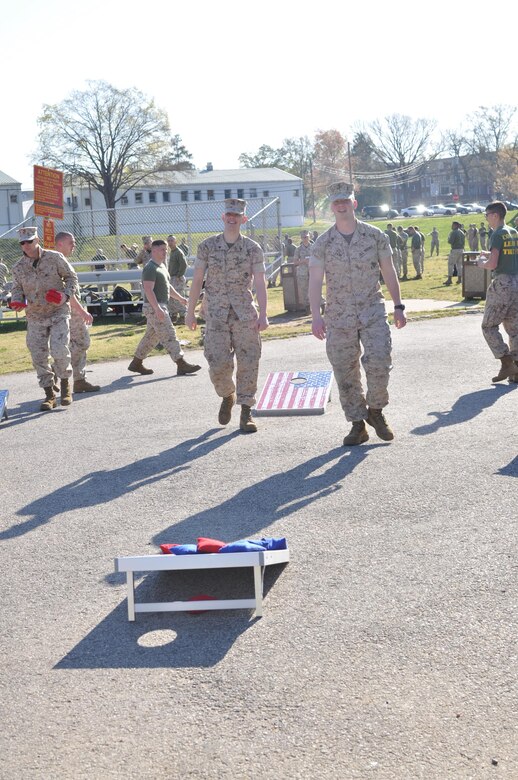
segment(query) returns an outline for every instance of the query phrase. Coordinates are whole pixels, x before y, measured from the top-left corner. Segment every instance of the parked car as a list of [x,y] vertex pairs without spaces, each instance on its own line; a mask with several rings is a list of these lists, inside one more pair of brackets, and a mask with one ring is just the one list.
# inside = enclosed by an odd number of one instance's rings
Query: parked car
[[509,211],[516,210],[518,209],[518,204],[514,202],[507,201],[503,201]]
[[399,212],[395,209],[391,209],[388,205],[368,205],[364,206],[361,212],[363,217],[370,219],[380,218],[385,219],[391,219],[398,216]]
[[466,203],[461,205],[469,209],[471,213],[482,213],[486,210],[485,209],[484,207],[477,203]]
[[462,204],[458,203],[449,203],[444,205],[448,208],[455,209],[454,213],[467,214],[471,213],[470,212],[470,208],[467,207]]
[[430,208],[426,207],[422,205],[415,206],[405,207],[401,209],[401,216],[405,217],[422,216],[434,216],[434,211]]
[[442,204],[434,204],[427,207],[431,210],[433,210],[434,215],[452,215],[457,212],[450,208],[449,208]]

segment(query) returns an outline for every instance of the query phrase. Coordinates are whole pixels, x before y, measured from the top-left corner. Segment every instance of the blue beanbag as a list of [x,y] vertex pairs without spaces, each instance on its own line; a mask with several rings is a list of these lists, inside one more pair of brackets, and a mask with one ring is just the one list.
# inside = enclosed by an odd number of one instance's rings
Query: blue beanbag
[[226,545],[219,550],[219,553],[230,553],[263,551],[265,548],[260,541],[244,540],[240,540],[233,542]]
[[170,550],[170,554],[177,555],[197,554],[197,546],[194,544],[182,544],[172,547]]
[[287,541],[285,537],[281,537],[279,538],[263,538],[260,540],[263,545],[265,550],[283,550],[287,549]]

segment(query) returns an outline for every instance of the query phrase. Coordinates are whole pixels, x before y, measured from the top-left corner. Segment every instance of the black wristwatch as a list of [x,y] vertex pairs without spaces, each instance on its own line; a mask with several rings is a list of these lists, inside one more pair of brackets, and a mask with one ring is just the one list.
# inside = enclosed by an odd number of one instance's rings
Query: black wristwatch
[[398,305],[394,305],[394,309],[404,311],[406,307],[405,306],[404,304],[396,304]]

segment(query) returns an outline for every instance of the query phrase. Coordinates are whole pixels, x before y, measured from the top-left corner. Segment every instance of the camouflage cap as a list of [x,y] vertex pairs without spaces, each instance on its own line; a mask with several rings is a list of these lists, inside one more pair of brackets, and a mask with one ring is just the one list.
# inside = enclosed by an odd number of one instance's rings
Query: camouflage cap
[[26,227],[18,229],[19,237],[19,242],[26,241],[31,241],[38,238],[37,227],[33,226],[31,227]]
[[350,183],[344,182],[339,182],[328,185],[327,192],[330,202],[333,202],[337,200],[343,200],[348,199],[355,200],[354,186]]
[[246,208],[246,201],[243,199],[226,198],[224,202],[225,204],[225,213],[231,213],[235,214],[244,215]]
[[152,237],[148,235],[146,236],[142,236],[142,241],[144,244],[148,243],[152,241]]
[[310,236],[310,232],[307,230],[304,230],[300,231],[300,236],[301,238],[308,237]]

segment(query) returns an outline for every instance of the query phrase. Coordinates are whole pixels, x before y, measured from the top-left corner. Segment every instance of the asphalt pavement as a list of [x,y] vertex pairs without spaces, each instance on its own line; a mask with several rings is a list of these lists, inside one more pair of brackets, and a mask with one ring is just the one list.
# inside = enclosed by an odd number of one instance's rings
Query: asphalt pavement
[[[78,396],[70,408],[38,413],[42,396],[33,372],[0,377],[0,389],[9,388],[9,420],[0,423],[2,462],[0,697],[0,777],[6,780],[75,780],[104,778],[322,778],[394,780],[518,777],[517,550],[517,385],[490,383],[497,366],[480,333],[480,313],[445,319],[425,319],[393,333],[393,367],[387,416],[396,434],[394,443],[381,442],[374,433],[366,445],[344,450],[342,440],[348,429],[334,388],[326,414],[318,417],[262,417],[258,434],[240,435],[237,411],[226,429],[217,424],[218,405],[201,351],[188,354],[204,366],[197,376],[177,377],[167,355],[147,360],[156,373],[145,377],[128,373],[126,360],[91,366],[86,378],[102,385],[101,393]],[[288,537],[291,563],[266,572],[264,616],[256,620],[250,611],[142,614],[127,622],[124,578],[112,571],[114,556],[154,553],[161,542],[194,542],[199,535],[230,541],[264,535]],[[146,575],[138,580],[137,599],[170,600],[204,593],[220,598],[252,595],[253,582],[248,572],[236,571]],[[264,342],[259,385],[272,370],[315,370],[328,368],[324,345],[310,336]]]

